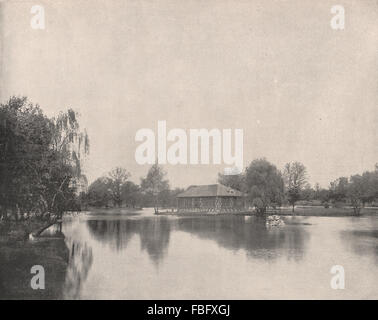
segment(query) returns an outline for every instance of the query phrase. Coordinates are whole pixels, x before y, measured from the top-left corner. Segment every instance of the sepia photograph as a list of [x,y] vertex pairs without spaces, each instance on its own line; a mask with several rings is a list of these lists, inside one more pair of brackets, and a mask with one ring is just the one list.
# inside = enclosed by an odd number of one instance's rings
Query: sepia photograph
[[[378,0],[6,0],[0,3],[0,300],[150,300],[142,311],[145,317],[163,315],[171,318],[213,315],[231,317],[234,309],[221,300],[378,300]],[[190,307],[174,304],[178,300],[194,300]],[[205,304],[203,300],[217,300],[216,304]]]

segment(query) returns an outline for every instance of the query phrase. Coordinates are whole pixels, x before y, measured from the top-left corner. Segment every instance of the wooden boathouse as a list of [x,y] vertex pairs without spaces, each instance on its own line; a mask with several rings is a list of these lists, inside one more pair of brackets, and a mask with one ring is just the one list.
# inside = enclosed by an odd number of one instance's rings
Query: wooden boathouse
[[236,213],[245,211],[245,197],[242,192],[220,184],[213,184],[211,185],[195,185],[191,186],[185,191],[177,195],[177,213],[189,213],[191,212],[196,213]]

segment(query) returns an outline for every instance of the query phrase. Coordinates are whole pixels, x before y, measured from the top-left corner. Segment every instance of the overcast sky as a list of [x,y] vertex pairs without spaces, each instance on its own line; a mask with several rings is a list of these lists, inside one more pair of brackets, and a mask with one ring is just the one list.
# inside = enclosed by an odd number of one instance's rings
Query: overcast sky
[[[85,172],[91,181],[116,166],[122,166],[132,173],[132,179],[138,183],[149,167],[137,164],[134,158],[135,149],[140,143],[135,141],[135,132],[142,127],[157,130],[157,120],[166,120],[168,129],[227,128],[244,130],[244,166],[257,157],[265,157],[280,168],[288,161],[300,161],[307,167],[311,182],[327,186],[330,180],[372,169],[378,160],[378,1],[321,1],[290,0],[284,1],[234,1],[212,0],[98,1],[69,0],[65,1],[10,1],[1,4],[1,83],[1,102],[11,95],[27,95],[32,102],[39,104],[48,115],[54,115],[60,110],[71,107],[81,112],[81,125],[87,129],[91,143],[90,155],[85,163]],[[205,165],[166,165],[166,170],[172,187],[215,183],[219,172],[225,166]],[[30,27],[31,7],[35,4],[44,5],[46,22],[45,30],[35,30]],[[333,30],[330,25],[331,6],[340,3],[345,7],[345,30]]]

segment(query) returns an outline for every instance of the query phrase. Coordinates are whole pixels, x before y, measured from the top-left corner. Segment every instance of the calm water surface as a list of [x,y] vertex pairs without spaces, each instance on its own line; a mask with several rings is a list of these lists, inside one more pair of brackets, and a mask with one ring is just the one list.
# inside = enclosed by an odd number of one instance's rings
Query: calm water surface
[[[343,298],[378,299],[378,217],[284,217],[285,226],[266,228],[265,221],[254,217],[180,217],[154,216],[150,210],[144,210],[141,215],[129,216],[86,215],[64,222],[62,229],[69,252],[69,263],[61,297],[68,299],[253,299],[316,299],[320,298],[329,299]],[[329,286],[332,275],[329,271],[333,265],[342,265],[345,270],[345,290],[334,290]]]

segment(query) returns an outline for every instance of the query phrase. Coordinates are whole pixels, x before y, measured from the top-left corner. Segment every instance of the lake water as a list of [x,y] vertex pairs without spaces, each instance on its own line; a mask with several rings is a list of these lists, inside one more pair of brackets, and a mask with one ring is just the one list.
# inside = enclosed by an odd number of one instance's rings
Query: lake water
[[[148,208],[138,215],[122,216],[96,215],[86,214],[64,221],[62,228],[68,250],[68,265],[60,292],[60,298],[71,299],[355,299],[378,299],[378,217],[282,217],[286,225],[277,227],[267,227],[263,218],[236,216],[191,217],[154,216]],[[335,265],[343,266],[345,273],[345,290],[335,290],[331,288],[331,268]]]
[[[378,217],[284,217],[285,225],[278,227],[267,227],[263,219],[239,216],[233,217],[180,217],[154,216],[147,210],[141,216],[87,216],[64,223],[63,230],[70,253],[70,260],[63,294],[64,298],[99,299],[229,299],[284,299],[288,298],[311,299],[323,298],[330,299],[341,298],[378,299]],[[345,290],[333,290],[329,282],[334,275],[330,272],[333,265],[342,265],[345,272]]]

